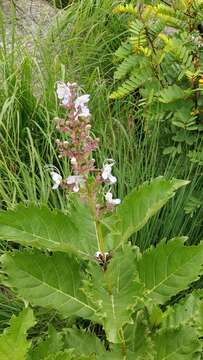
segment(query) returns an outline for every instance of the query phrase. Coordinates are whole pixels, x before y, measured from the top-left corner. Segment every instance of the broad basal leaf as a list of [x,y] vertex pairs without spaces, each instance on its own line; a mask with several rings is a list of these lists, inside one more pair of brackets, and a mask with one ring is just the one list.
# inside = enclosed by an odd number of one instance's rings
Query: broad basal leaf
[[111,248],[118,246],[123,242],[125,242],[131,235],[139,230],[146,224],[150,217],[154,215],[160,209],[165,205],[167,201],[175,195],[175,190],[187,184],[189,181],[177,180],[167,180],[162,177],[158,177],[149,183],[145,183],[137,189],[134,190],[128,195],[126,197],[118,208],[117,213],[106,219],[106,223],[112,228],[112,235],[111,239],[108,235],[108,241],[112,243]]
[[123,251],[117,252],[108,266],[106,271],[102,271],[98,265],[93,263],[90,264],[90,268],[92,279],[91,283],[85,287],[85,291],[87,295],[92,302],[93,306],[96,306],[100,308],[99,315],[102,320],[102,323],[106,332],[108,340],[113,343],[117,343],[121,341],[121,338],[119,334],[120,330],[124,324],[131,322],[131,315],[138,301],[142,295],[142,287],[136,280],[137,273],[136,264],[136,256],[131,247],[127,248]]
[[201,273],[202,275],[203,253],[203,244],[195,246],[184,246],[184,238],[175,238],[167,243],[163,240],[156,248],[152,247],[144,253],[138,264],[140,279],[146,287],[146,296],[152,299],[155,303],[162,304],[169,300],[174,295],[178,292],[188,287],[191,282],[196,280]]
[[199,339],[198,341],[198,336],[195,330],[191,327],[184,327],[186,328],[173,329],[165,330],[156,335],[154,339],[155,341],[155,349],[157,353],[153,360],[200,360],[201,356],[201,347]]
[[37,251],[32,253],[26,251],[21,253],[17,252],[3,255],[1,258],[2,266],[4,272],[7,276],[5,282],[7,285],[17,290],[18,293],[21,297],[35,305],[37,305],[56,309],[65,316],[76,315],[88,318],[94,318],[95,308],[89,305],[85,296],[80,290],[81,284],[80,264],[74,258],[62,253],[55,253],[51,256],[47,256]]
[[26,307],[17,317],[13,316],[10,321],[10,326],[4,332],[0,337],[0,360],[26,360],[27,358],[26,354],[29,348],[30,348],[31,342],[27,340],[27,332],[30,327],[34,326],[35,322],[32,310]]
[[78,202],[77,202],[72,210],[71,215],[66,215],[59,211],[52,211],[46,207],[41,207],[41,208],[31,205],[27,207],[20,205],[14,210],[0,212],[0,239],[9,241],[13,241],[25,245],[35,247],[42,249],[49,249],[53,251],[61,251],[65,252],[74,251],[80,253],[90,254],[94,255],[98,248],[97,239],[94,222],[88,207]]

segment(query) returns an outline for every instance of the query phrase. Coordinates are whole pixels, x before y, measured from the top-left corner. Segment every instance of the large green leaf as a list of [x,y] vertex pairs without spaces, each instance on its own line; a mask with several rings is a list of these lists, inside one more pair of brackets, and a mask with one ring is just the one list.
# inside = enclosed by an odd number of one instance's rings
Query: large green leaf
[[27,340],[27,332],[30,327],[34,326],[35,322],[32,309],[26,308],[17,316],[13,316],[10,321],[10,327],[8,327],[0,337],[0,360],[23,360],[27,359],[26,355],[29,348],[30,348],[31,342]]
[[151,248],[145,252],[139,262],[138,266],[140,278],[146,288],[145,295],[156,303],[163,304],[178,292],[188,287],[191,282],[196,280],[203,271],[202,265],[203,263],[203,244],[195,246],[184,246],[184,238],[176,238],[167,242],[163,241],[156,247]]
[[[66,215],[59,211],[52,211],[46,207],[26,206],[20,205],[14,210],[0,212],[0,239],[19,243],[26,246],[30,246],[42,249],[48,249],[53,251],[74,252],[85,255],[94,255],[96,251],[100,249],[100,246],[95,222],[88,207],[75,200],[71,210],[71,214]],[[175,190],[188,183],[187,181],[177,180],[168,181],[160,177],[150,183],[146,183],[138,189],[132,191],[123,201],[119,207],[117,213],[104,220],[104,224],[113,231],[107,237],[105,246],[106,250],[112,249],[129,238],[135,232],[145,225],[149,218],[153,215],[175,194]]]
[[123,325],[132,321],[131,316],[143,293],[142,285],[136,281],[137,274],[136,261],[136,255],[131,247],[128,247],[123,250],[118,251],[112,259],[106,271],[102,271],[98,265],[93,263],[90,264],[91,278],[91,283],[86,285],[85,291],[90,300],[92,301],[93,305],[100,308],[99,315],[102,321],[108,340],[113,343],[118,343],[122,341],[120,334],[121,329]]
[[196,331],[191,327],[184,327],[186,328],[172,329],[161,331],[155,336],[155,349],[157,353],[154,358],[154,360],[200,360],[201,356],[201,348]]
[[139,230],[146,224],[150,217],[154,215],[160,209],[165,205],[167,201],[175,195],[175,190],[181,187],[186,185],[189,181],[177,180],[167,180],[162,177],[158,177],[149,183],[145,183],[137,189],[134,189],[130,194],[126,196],[122,203],[118,208],[117,213],[113,215],[106,219],[105,223],[111,228],[112,232],[112,236],[107,236],[108,242],[112,243],[111,244],[111,248],[114,248],[127,240],[131,235]]
[[49,249],[53,251],[62,251],[64,252],[75,251],[81,254],[90,254],[94,255],[98,248],[95,225],[89,209],[78,201],[72,209],[71,214],[66,215],[60,211],[52,211],[45,206],[40,208],[32,205],[27,207],[22,205],[18,206],[15,210],[5,211],[0,211],[0,239],[9,241],[13,241],[21,244],[42,249]]
[[37,305],[56,309],[65,316],[76,315],[88,318],[94,318],[95,312],[95,308],[89,305],[85,296],[80,289],[82,282],[80,269],[80,265],[75,258],[62,253],[55,253],[51,256],[47,256],[37,251],[35,252],[25,252],[17,252],[6,254],[1,257],[2,267],[5,274],[6,274],[5,283],[16,290],[21,297],[35,305]]

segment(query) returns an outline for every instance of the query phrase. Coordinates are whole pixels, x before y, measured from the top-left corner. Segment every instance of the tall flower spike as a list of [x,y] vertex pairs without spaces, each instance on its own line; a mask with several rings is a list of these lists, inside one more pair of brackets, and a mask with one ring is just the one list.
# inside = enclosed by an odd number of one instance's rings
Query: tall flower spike
[[95,204],[95,210],[98,218],[102,212],[108,211],[112,211],[114,206],[120,204],[121,200],[119,199],[114,199],[110,189],[108,191],[104,197],[104,201],[97,203],[98,199],[101,199],[101,193],[103,193],[102,187],[102,183],[108,185],[112,185],[117,182],[117,178],[112,175],[112,168],[116,162],[112,159],[107,159],[104,161],[102,169],[96,169],[93,157],[93,152],[98,146],[99,140],[92,137],[90,132],[91,128],[90,119],[90,111],[88,107],[88,103],[90,98],[89,94],[78,96],[78,88],[75,84],[67,83],[67,84],[61,81],[57,83],[57,95],[61,102],[66,108],[68,110],[65,119],[57,119],[56,129],[68,135],[66,140],[55,140],[59,151],[59,157],[69,157],[71,168],[71,173],[66,179],[62,180],[60,174],[54,171],[52,173],[52,178],[54,182],[53,188],[56,189],[62,184],[63,189],[78,193],[82,200],[85,201],[91,197],[91,203]]

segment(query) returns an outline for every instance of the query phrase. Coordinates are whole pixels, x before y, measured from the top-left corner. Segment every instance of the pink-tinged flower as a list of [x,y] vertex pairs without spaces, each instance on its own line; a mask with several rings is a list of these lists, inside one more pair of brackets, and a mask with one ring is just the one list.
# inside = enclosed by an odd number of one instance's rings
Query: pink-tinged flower
[[109,191],[108,191],[105,196],[105,198],[108,204],[111,205],[116,206],[114,205],[118,205],[122,202],[121,201],[119,198],[115,199],[113,199],[113,196],[111,192]]
[[88,117],[90,116],[90,112],[88,107],[87,104],[89,101],[90,95],[86,94],[79,97],[75,100],[75,108],[76,110],[75,115],[79,117]]
[[69,185],[73,185],[73,192],[78,192],[80,189],[80,187],[84,186],[85,181],[83,177],[84,176],[78,175],[74,175],[72,176],[73,175],[67,177],[69,178],[66,179],[66,183]]
[[76,85],[75,83],[71,84],[72,83],[67,83],[67,84],[61,81],[57,82],[57,88],[56,92],[59,99],[64,106],[67,107],[71,106],[73,95],[72,91],[73,89]]
[[63,100],[65,96],[66,97],[70,97],[71,96],[71,92],[69,86],[63,82],[62,81],[58,81],[57,84],[57,88],[56,92],[59,99],[59,100]]
[[51,172],[50,173],[50,174],[54,183],[54,186],[53,184],[52,189],[58,189],[58,188],[60,185],[62,181],[62,176],[58,173],[53,171]]
[[110,162],[108,163],[104,163],[102,171],[102,176],[103,180],[104,180],[111,184],[115,184],[117,182],[117,178],[111,174],[113,165],[115,164],[115,161],[112,159],[108,159],[106,160]]

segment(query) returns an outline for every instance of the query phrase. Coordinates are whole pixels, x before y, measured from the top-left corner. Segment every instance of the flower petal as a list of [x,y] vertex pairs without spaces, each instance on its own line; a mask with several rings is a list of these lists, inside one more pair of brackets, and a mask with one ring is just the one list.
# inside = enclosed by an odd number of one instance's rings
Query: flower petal
[[121,199],[117,198],[118,199],[112,199],[112,202],[110,202],[114,205],[119,205],[121,203]]
[[104,180],[107,180],[111,174],[112,166],[113,165],[107,164],[103,166],[102,177]]
[[78,115],[78,116],[83,117],[89,117],[90,116],[90,112],[88,108],[89,107],[83,106],[81,107],[81,111]]
[[108,179],[110,183],[111,184],[115,184],[117,182],[117,178],[114,176],[110,174],[108,178]]
[[55,183],[60,184],[60,183],[62,179],[62,177],[59,173],[55,172],[50,172],[50,174],[52,178],[52,179]]
[[76,180],[76,176],[68,176],[67,180],[66,178],[66,183],[69,185],[75,184]]
[[58,189],[59,185],[60,184],[55,183],[52,187],[53,191],[54,190]]
[[121,200],[117,198],[118,199],[113,199],[113,196],[111,192],[109,191],[108,191],[105,196],[105,198],[108,204],[112,205],[116,206],[114,205],[119,205],[121,202]]
[[111,192],[110,191],[106,193],[105,198],[108,203],[111,203],[112,199],[113,196]]
[[70,100],[70,96],[66,95],[64,95],[64,97],[62,99],[62,103],[64,106],[68,106]]
[[84,94],[86,95],[79,96],[75,101],[75,105],[76,107],[83,106],[89,102],[90,96],[89,94]]
[[68,96],[66,95],[70,95],[70,91],[68,87],[64,82],[60,81],[58,82],[57,83],[57,90],[56,90],[58,98],[61,100],[66,96],[64,95]]

